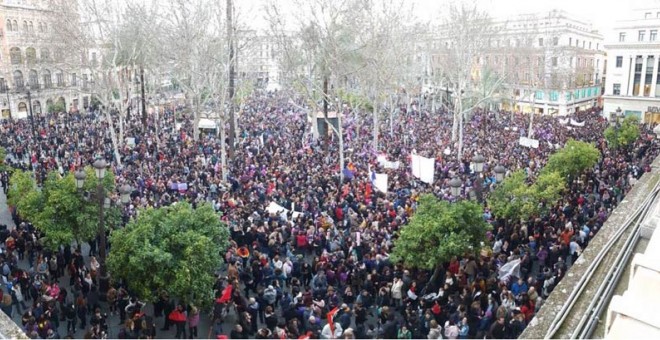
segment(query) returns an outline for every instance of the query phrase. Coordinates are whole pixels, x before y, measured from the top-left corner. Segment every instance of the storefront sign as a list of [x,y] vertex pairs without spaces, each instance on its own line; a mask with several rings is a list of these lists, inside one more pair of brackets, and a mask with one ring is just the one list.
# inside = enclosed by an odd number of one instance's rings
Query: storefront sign
[[653,106],[649,106],[647,110],[647,112],[656,113],[660,113],[660,107]]

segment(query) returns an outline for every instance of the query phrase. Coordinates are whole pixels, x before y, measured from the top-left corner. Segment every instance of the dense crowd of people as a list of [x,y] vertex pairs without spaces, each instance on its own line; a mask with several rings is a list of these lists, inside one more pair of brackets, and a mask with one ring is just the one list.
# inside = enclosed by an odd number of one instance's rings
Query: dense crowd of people
[[[125,208],[126,221],[137,214],[139,208],[164,206],[180,200],[211,202],[230,228],[232,241],[215,288],[218,296],[229,292],[230,299],[219,298],[210,314],[209,335],[236,338],[517,338],[616,205],[658,155],[658,145],[648,126],[641,125],[642,136],[624,152],[609,150],[602,133],[609,123],[594,109],[571,116],[585,126],[573,126],[551,116],[535,116],[533,127],[539,148],[519,146],[518,137],[526,136],[530,116],[516,113],[475,111],[465,122],[463,158],[457,159],[457,144],[451,140],[452,120],[451,114],[401,109],[392,119],[381,119],[378,151],[372,147],[372,118],[345,109],[343,124],[346,170],[338,167],[339,138],[314,138],[305,108],[281,96],[261,95],[247,101],[238,118],[239,131],[235,153],[228,162],[228,179],[223,182],[219,139],[211,132],[194,139],[193,120],[179,108],[149,118],[146,128],[137,116],[126,117],[124,135],[135,139],[118,147],[121,163],[115,157],[109,124],[98,110],[35,117],[36,132],[32,130],[29,120],[6,120],[0,123],[0,143],[13,167],[33,170],[41,182],[49,171],[72,172],[102,157],[111,163],[118,185],[128,183],[134,188],[130,205]],[[96,280],[96,240],[89,240],[91,254],[83,254],[80,247],[63,246],[58,253],[40,247],[41,232],[15,214],[17,227],[5,232],[0,264],[6,283],[0,306],[6,314],[23,313],[21,326],[31,338],[53,338],[85,328],[87,337],[153,338],[159,323],[176,329],[176,337],[206,336],[206,330],[198,330],[200,319],[209,315],[162,292],[151,313],[130,291],[130,282],[117,283],[101,298]],[[461,196],[468,198],[481,191],[486,193],[496,185],[492,168],[500,163],[510,172],[523,168],[529,176],[535,176],[553,152],[571,138],[595,143],[602,156],[595,168],[569,183],[565,196],[550,208],[550,213],[528,221],[505,221],[491,214],[486,203],[484,217],[494,228],[488,235],[491,251],[457,257],[443,265],[444,270],[434,282],[429,272],[405,267],[389,259],[397,229],[404,228],[416,209],[416,198],[427,191],[441,198],[452,199],[448,181],[456,175],[463,180]],[[435,159],[435,181],[429,185],[412,176],[409,165],[412,152]],[[372,186],[370,170],[389,174],[388,193],[381,193]],[[501,278],[498,269],[512,260],[522,260],[518,277]],[[470,170],[470,159],[478,153],[486,158],[483,177]],[[401,166],[385,169],[376,159],[381,154]],[[266,208],[272,201],[290,211],[286,214],[270,213]],[[119,314],[122,326],[107,325],[107,313]],[[6,189],[10,184],[6,173],[1,181]],[[17,265],[26,258],[30,268]],[[68,288],[58,286],[68,279]]]

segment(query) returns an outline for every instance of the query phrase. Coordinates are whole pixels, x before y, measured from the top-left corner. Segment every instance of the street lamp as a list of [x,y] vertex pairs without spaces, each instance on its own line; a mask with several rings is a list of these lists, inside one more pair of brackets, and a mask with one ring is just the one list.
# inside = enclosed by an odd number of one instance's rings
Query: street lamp
[[482,156],[478,154],[473,157],[472,162],[474,170],[476,174],[475,184],[476,194],[477,201],[482,202],[482,190],[483,184],[481,181],[481,173],[483,172],[483,168],[485,160],[486,159]]
[[10,90],[9,86],[5,86],[5,88],[7,99],[8,112],[10,119],[11,117],[11,105],[10,98],[9,94]]
[[[105,196],[105,190],[103,186],[103,180],[106,174],[107,161],[100,159],[93,163],[93,166],[97,180],[96,196],[93,198],[97,200],[99,207],[99,220],[97,233],[100,239],[99,250],[99,292],[105,294],[109,287],[109,277],[106,266],[106,257],[107,239],[105,230],[104,209],[109,209],[113,203],[110,198]],[[119,190],[121,203],[128,203],[130,200],[130,195],[132,188],[127,184],[120,187]],[[83,188],[87,176],[84,170],[75,171],[74,175],[76,186],[79,190]]]
[[34,123],[33,111],[31,99],[30,84],[26,85],[27,95],[29,109],[29,113],[31,122],[32,130],[35,141],[36,143],[36,131]]
[[499,183],[503,181],[506,170],[501,164],[498,164],[494,169],[496,181]]
[[458,177],[454,177],[449,183],[451,190],[452,197],[453,196],[458,198],[460,196],[461,190],[462,182]]
[[472,162],[474,167],[474,171],[477,173],[482,173],[485,160],[485,158],[484,157],[478,154],[477,155],[473,157]]

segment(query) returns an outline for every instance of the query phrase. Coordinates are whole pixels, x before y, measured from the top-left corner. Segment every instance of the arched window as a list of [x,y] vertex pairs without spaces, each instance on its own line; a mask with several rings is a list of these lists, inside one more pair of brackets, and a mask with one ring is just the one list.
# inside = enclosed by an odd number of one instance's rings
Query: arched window
[[17,70],[13,72],[13,74],[14,88],[17,89],[23,88],[24,84],[22,72],[19,70]]
[[14,47],[10,49],[10,60],[12,64],[22,64],[22,56],[20,48],[16,47]]
[[43,24],[40,22],[39,21],[38,28],[39,32],[42,33],[43,31]]
[[46,62],[50,61],[50,54],[48,49],[46,48],[42,48],[41,51],[41,60],[42,62]]
[[56,85],[59,87],[63,87],[64,85],[64,74],[60,69],[56,74]]
[[36,89],[37,89],[39,85],[38,78],[38,74],[36,70],[33,69],[29,71],[29,84],[31,88]]
[[11,20],[8,19],[6,23],[6,31],[13,31],[12,24]]
[[23,30],[27,33],[29,30],[28,23],[29,22],[25,21],[23,23]]
[[19,29],[18,23],[17,20],[13,20],[12,29],[14,31],[18,31]]
[[34,33],[34,26],[32,21],[30,21],[29,24],[29,31],[30,33]]
[[37,55],[36,56],[36,51],[34,48],[30,47],[29,46],[26,50],[26,60],[29,64],[33,64],[36,63]]
[[51,72],[48,70],[46,69],[42,71],[42,75],[44,88],[51,88],[52,86]]
[[18,108],[19,112],[27,112],[27,104],[25,102],[21,102],[18,104]]
[[35,114],[40,115],[42,113],[40,101],[36,100],[32,102],[33,108],[33,110]]

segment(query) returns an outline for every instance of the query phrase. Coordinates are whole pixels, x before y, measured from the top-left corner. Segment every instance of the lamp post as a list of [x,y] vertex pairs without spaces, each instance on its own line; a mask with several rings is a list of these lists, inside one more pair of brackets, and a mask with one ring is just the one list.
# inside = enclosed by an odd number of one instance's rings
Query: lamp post
[[476,193],[478,202],[482,202],[482,188],[483,184],[481,181],[481,173],[483,172],[483,168],[485,160],[486,159],[482,156],[478,154],[473,157],[472,162],[476,174],[475,185]]
[[32,106],[31,97],[30,84],[26,85],[27,95],[29,111],[30,118],[33,135],[36,143],[36,131],[34,123],[33,110]]
[[451,195],[457,199],[459,198],[461,193],[462,182],[459,177],[454,177],[449,183],[451,190]]
[[501,164],[498,164],[494,169],[495,177],[497,182],[500,183],[503,181],[506,170]]
[[5,86],[5,90],[7,99],[7,103],[8,109],[9,118],[11,118],[11,107],[10,96],[9,94],[10,90],[9,86]]
[[[109,197],[105,197],[105,190],[102,182],[105,177],[107,164],[105,160],[101,159],[94,162],[93,166],[97,180],[96,194],[94,198],[96,199],[99,205],[98,228],[97,232],[100,240],[99,249],[99,293],[104,294],[109,288],[109,276],[107,272],[106,262],[107,236],[106,237],[104,209],[110,209],[112,202]],[[125,204],[129,202],[132,189],[129,185],[122,185],[119,189],[121,203]],[[77,189],[82,189],[86,178],[86,174],[83,170],[79,170],[74,175]]]

